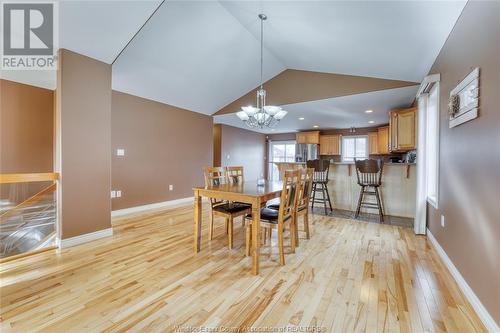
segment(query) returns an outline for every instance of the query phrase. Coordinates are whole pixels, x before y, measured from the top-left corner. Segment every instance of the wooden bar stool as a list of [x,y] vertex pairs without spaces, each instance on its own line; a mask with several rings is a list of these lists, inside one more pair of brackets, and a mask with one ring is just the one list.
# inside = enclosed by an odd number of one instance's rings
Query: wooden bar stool
[[[384,222],[384,217],[382,203],[380,196],[379,188],[382,184],[383,162],[382,160],[366,159],[364,160],[357,160],[355,161],[358,184],[361,186],[360,193],[355,217],[356,219],[359,215],[361,207],[378,208],[379,214],[380,222]],[[367,195],[372,195],[376,197],[376,203],[368,202],[363,201],[365,193]]]
[[[210,199],[211,203],[209,226],[209,239],[212,240],[213,236],[214,216],[222,216],[225,220],[226,228],[226,232],[228,235],[228,246],[231,250],[233,246],[233,219],[240,216],[244,219],[244,215],[251,212],[251,208],[249,205],[235,202],[227,202],[214,199]],[[225,176],[224,169],[219,167],[206,167],[204,170],[205,186],[218,186],[224,183],[227,177]]]
[[[283,188],[281,193],[279,210],[275,210],[270,208],[262,208],[260,224],[262,228],[269,229],[277,229],[280,261],[281,266],[285,264],[284,251],[284,233],[285,225],[289,225],[292,252],[295,252],[295,243],[296,239],[295,232],[296,228],[295,223],[295,212],[297,205],[299,193],[300,179],[300,172],[297,170],[287,170],[284,172],[283,183]],[[247,220],[246,225],[246,255],[249,256],[250,254],[252,235],[252,215],[248,214],[245,218]]]
[[[333,210],[332,205],[327,185],[329,180],[329,172],[330,160],[311,160],[307,162],[307,168],[313,168],[314,172],[312,190],[312,199],[311,201],[312,207],[313,210],[315,202],[324,205],[325,215],[328,214],[327,210],[328,206],[332,212]],[[323,195],[320,197],[316,197],[317,192],[319,192]]]

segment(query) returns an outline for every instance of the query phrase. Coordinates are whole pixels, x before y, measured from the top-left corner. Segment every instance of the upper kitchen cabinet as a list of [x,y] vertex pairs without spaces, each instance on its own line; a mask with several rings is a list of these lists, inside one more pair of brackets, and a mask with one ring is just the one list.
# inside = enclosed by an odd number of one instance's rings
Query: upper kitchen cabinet
[[319,131],[311,131],[307,132],[302,132],[296,133],[296,140],[297,144],[320,144],[320,138]]
[[391,111],[390,116],[390,150],[394,152],[404,152],[416,149],[417,120],[416,116],[417,108],[409,108],[407,109],[402,109]]
[[320,155],[340,155],[341,153],[341,136],[340,134],[336,134],[334,135],[321,135],[319,138],[319,149]]
[[378,146],[377,151],[378,149],[378,154],[389,154],[389,128],[390,127],[386,126],[384,127],[378,128],[377,137],[377,142]]
[[369,149],[369,153],[370,155],[375,154],[379,154],[378,141],[378,132],[369,132],[368,135]]
[[380,155],[389,154],[389,127],[385,126],[377,129],[376,131],[368,133],[369,151],[369,155]]

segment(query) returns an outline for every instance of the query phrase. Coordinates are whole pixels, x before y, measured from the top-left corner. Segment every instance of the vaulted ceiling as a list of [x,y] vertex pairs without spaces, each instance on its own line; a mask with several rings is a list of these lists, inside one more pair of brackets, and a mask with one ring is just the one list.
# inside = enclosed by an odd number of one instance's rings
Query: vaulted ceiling
[[[97,59],[113,65],[113,89],[121,91],[206,114],[212,114],[255,88],[259,82],[259,28],[258,13],[265,12],[269,18],[265,26],[265,80],[270,79],[286,69],[295,69],[418,82],[426,75],[467,1],[171,1],[167,0],[157,9],[160,1],[117,1],[60,1],[60,46]],[[4,72],[0,73],[5,78],[54,89],[56,76],[50,72]]]

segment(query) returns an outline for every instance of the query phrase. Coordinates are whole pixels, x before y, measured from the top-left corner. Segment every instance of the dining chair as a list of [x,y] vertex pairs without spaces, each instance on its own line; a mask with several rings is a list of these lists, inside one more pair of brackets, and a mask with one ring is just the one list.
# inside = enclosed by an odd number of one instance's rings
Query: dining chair
[[[358,218],[362,206],[363,207],[374,208],[378,209],[380,222],[384,222],[384,216],[382,202],[379,187],[382,185],[383,163],[382,159],[366,159],[364,160],[355,160],[357,179],[358,185],[361,186],[355,218]],[[371,195],[376,197],[376,203],[364,201],[364,195]]]
[[[231,250],[233,246],[233,219],[240,216],[244,219],[245,214],[250,213],[252,208],[249,205],[240,203],[223,201],[211,198],[209,225],[209,239],[213,240],[214,216],[219,216],[224,218],[225,222],[226,232],[228,235],[228,246]],[[225,183],[226,178],[223,167],[206,167],[204,170],[205,186],[218,186]]]
[[[298,226],[300,216],[303,216],[304,229],[307,239],[310,239],[309,222],[309,205],[313,184],[314,169],[312,168],[300,169],[300,190],[297,204],[295,220]],[[279,204],[272,204],[268,205],[268,208],[279,210],[280,205]],[[299,245],[298,229],[295,234],[296,238],[296,246],[300,246]]]
[[[291,248],[292,252],[295,252],[295,216],[295,212],[298,200],[298,195],[300,183],[300,171],[296,170],[286,170],[284,173],[283,182],[283,186],[280,197],[280,203],[279,210],[268,208],[262,208],[260,212],[260,226],[265,229],[277,229],[280,262],[281,266],[285,264],[284,251],[284,230],[286,225],[288,225],[290,232]],[[251,213],[245,216],[246,222],[246,255],[249,256],[250,254],[252,238],[252,224],[253,222]]]
[[243,166],[228,166],[226,167],[225,168],[225,178],[227,183],[232,185],[243,184],[244,182],[244,177]]

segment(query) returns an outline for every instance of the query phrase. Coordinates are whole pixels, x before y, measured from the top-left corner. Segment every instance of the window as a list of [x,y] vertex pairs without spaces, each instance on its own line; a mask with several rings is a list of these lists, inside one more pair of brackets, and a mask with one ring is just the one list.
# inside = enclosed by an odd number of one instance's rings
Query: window
[[276,141],[269,143],[269,176],[270,180],[279,180],[279,172],[277,167],[273,162],[295,162],[296,152],[296,141]]
[[438,189],[439,181],[438,177],[439,161],[439,83],[436,83],[429,92],[427,104],[427,116],[426,123],[427,121],[426,134],[426,181],[427,201],[437,209],[438,207]]
[[342,162],[354,162],[355,159],[366,159],[368,156],[368,136],[342,136]]

